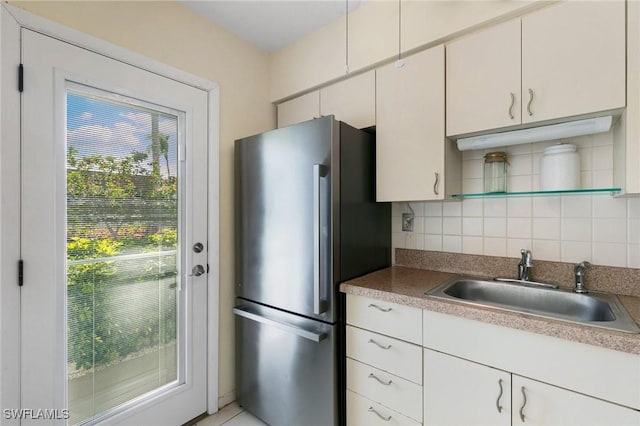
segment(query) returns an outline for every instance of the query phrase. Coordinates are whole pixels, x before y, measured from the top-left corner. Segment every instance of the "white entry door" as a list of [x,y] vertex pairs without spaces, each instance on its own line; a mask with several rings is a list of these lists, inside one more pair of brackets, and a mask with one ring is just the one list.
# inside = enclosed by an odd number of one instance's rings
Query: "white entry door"
[[24,262],[24,279],[21,294],[21,408],[57,410],[41,413],[34,411],[33,421],[23,418],[23,424],[74,424],[179,425],[206,411],[207,264],[207,92],[23,28],[22,33],[22,60],[23,64],[21,181],[22,191],[21,251]]

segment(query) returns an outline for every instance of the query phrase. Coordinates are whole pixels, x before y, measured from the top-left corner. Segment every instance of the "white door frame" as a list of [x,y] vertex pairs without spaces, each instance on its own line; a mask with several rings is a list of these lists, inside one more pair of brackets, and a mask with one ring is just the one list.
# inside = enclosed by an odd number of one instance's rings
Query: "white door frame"
[[[208,274],[207,327],[207,409],[210,414],[218,411],[219,295],[219,98],[219,84],[193,75],[54,22],[47,20],[15,7],[2,3],[0,8],[0,193],[2,200],[0,207],[0,313],[0,405],[1,409],[20,408],[20,356],[19,349],[20,311],[20,292],[17,282],[17,262],[20,257],[20,195],[17,186],[20,181],[20,95],[18,91],[18,67],[20,63],[20,28],[26,28],[119,61],[205,91],[208,95],[208,264],[212,272]],[[0,411],[0,422],[4,424],[12,424]]]

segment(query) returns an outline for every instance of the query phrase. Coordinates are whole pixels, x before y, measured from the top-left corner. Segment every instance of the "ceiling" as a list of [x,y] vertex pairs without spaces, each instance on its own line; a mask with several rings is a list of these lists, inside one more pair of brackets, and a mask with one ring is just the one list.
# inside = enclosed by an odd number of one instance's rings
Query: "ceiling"
[[[286,1],[276,0],[207,0],[203,1],[179,0],[189,9],[266,51],[275,51],[340,17],[345,15],[347,0],[291,0]],[[348,4],[350,12],[362,5],[366,0],[348,0]]]

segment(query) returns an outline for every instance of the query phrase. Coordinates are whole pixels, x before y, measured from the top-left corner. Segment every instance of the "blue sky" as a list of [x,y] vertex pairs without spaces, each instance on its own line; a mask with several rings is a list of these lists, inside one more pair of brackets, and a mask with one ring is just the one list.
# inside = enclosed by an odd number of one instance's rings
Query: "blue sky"
[[[149,136],[151,132],[151,110],[131,106],[104,99],[90,97],[72,92],[67,93],[67,146],[72,146],[78,150],[78,157],[96,154],[118,158],[124,158],[134,151],[146,152],[151,143]],[[159,120],[159,132],[169,135],[169,158],[171,175],[175,176],[177,164],[177,117],[161,114]],[[161,158],[161,172],[166,175],[165,158]]]

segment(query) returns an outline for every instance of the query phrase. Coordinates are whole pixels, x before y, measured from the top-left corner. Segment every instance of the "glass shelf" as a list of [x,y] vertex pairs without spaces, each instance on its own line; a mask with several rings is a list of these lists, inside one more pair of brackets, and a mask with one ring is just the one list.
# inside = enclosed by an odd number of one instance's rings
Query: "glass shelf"
[[477,193],[461,194],[453,194],[451,198],[470,198],[493,197],[527,196],[554,195],[586,194],[609,193],[613,195],[621,192],[621,188],[593,188],[591,189],[559,190],[543,191],[508,192]]

